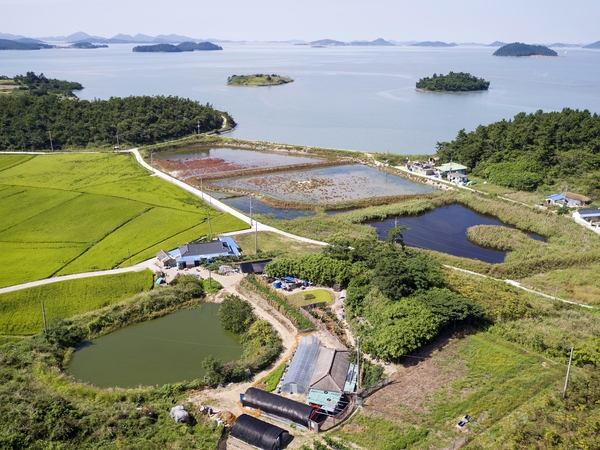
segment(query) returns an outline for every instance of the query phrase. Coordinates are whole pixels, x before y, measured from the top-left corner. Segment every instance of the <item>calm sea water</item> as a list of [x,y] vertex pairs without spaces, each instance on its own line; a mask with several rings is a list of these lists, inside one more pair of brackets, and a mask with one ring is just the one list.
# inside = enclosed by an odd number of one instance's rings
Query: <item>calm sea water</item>
[[[494,49],[485,47],[424,48],[412,47],[365,47],[315,48],[285,44],[223,44],[224,51],[183,53],[132,53],[133,45],[121,44],[106,49],[78,50],[4,51],[0,53],[0,74],[11,76],[29,71],[42,72],[49,77],[79,81],[87,88],[78,95],[84,99],[106,99],[112,96],[145,95],[177,95],[208,103],[231,113],[239,125],[232,137],[366,151],[419,154],[435,152],[435,142],[454,139],[459,129],[473,130],[478,125],[511,118],[520,111],[559,110],[566,107],[600,111],[600,51],[578,49],[559,49],[560,58],[501,58],[492,56]],[[465,71],[492,82],[487,92],[434,94],[415,91],[414,85],[419,78],[450,71]],[[249,74],[258,72],[283,74],[294,78],[295,82],[288,85],[262,88],[227,87],[226,78],[234,74]]]

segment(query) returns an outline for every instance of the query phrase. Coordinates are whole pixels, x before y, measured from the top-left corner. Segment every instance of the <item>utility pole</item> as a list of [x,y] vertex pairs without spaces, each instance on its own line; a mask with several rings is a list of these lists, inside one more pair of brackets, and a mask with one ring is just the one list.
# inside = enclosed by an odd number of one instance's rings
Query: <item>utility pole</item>
[[253,223],[252,216],[252,195],[249,196],[250,206],[250,225],[252,228]]
[[201,197],[203,201],[203,177],[201,174],[200,178],[201,182]]
[[566,375],[565,383],[563,392],[562,399],[565,399],[566,397],[567,388],[568,384],[568,379],[569,377],[572,360],[573,352],[573,348],[571,348],[570,355],[567,372]]
[[209,229],[209,233],[211,237],[212,240],[212,228],[210,220],[210,214],[208,210],[208,207],[207,209],[207,214]]
[[360,359],[360,336],[358,336],[357,339],[357,368],[358,372],[357,381],[357,389],[361,388],[360,387],[361,382]]
[[51,131],[48,131],[49,137],[50,138],[51,150],[53,153],[53,142],[52,140]]
[[197,121],[198,135],[200,134],[200,122],[199,120]]
[[44,328],[44,332],[47,338],[48,333],[47,326],[46,312],[45,314],[45,312],[44,301],[42,300],[41,302],[43,318]]
[[116,133],[117,146],[117,150],[120,150],[119,137],[118,133]]
[[258,224],[255,220],[255,254],[258,254]]

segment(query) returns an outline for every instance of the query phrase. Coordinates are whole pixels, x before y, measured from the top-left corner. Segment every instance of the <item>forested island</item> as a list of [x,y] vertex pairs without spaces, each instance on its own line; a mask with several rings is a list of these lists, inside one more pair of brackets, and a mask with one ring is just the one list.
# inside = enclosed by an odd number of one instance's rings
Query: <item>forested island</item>
[[48,78],[42,73],[38,76],[33,72],[27,72],[26,75],[18,75],[11,78],[7,76],[0,76],[0,85],[5,86],[14,86],[17,88],[10,88],[13,95],[28,94],[38,97],[48,95],[63,95],[67,97],[76,97],[73,91],[81,90],[84,88],[80,83]]
[[437,143],[437,154],[442,162],[454,161],[471,168],[473,175],[484,177],[494,184],[525,191],[533,191],[544,186],[558,185],[562,189],[566,183],[575,191],[588,196],[600,196],[600,187],[597,180],[600,176],[600,159],[597,154],[600,147],[600,115],[585,110],[581,111],[566,108],[559,112],[545,113],[541,110],[531,114],[519,113],[511,120],[504,120],[485,126],[480,126],[473,132],[468,133],[461,129],[454,141]]
[[545,46],[524,44],[525,43],[514,42],[516,43],[506,44],[497,50],[492,54],[495,56],[529,57],[536,56],[555,57],[559,55],[553,50]]
[[[0,77],[0,81],[16,82],[24,88],[25,95],[0,95],[0,148],[10,151],[29,150],[50,150],[49,132],[52,137],[52,146],[55,150],[72,147],[101,146],[111,146],[115,141],[115,134],[119,135],[120,142],[132,145],[150,144],[186,136],[198,131],[207,132],[222,128],[226,118],[228,126],[235,126],[233,118],[227,113],[216,110],[209,104],[203,105],[198,102],[173,96],[165,97],[136,96],[89,101],[76,99],[72,91],[84,89],[80,83],[46,78],[29,71],[25,76],[20,75],[13,78]],[[70,98],[63,98],[64,93]]]
[[421,42],[410,44],[411,46],[428,47],[455,47],[458,45],[455,43],[449,43],[438,41],[423,41],[425,42]]
[[165,52],[169,53],[182,52],[202,51],[223,50],[221,46],[208,42],[194,43],[196,42],[184,42],[177,45],[169,44],[143,45],[134,47],[132,52]]
[[42,42],[21,41],[4,39],[0,39],[0,50],[32,50],[49,49],[54,46],[46,44]]
[[252,75],[233,75],[227,79],[227,85],[240,86],[269,86],[286,84],[295,81],[291,78],[282,76],[275,74],[254,74]]
[[486,81],[482,78],[478,78],[468,73],[461,72],[455,73],[450,71],[447,75],[439,75],[435,74],[431,77],[421,78],[416,84],[416,88],[423,91],[442,92],[450,92],[471,91],[488,90],[490,82]]
[[83,49],[91,49],[104,48],[108,48],[108,45],[104,44],[93,44],[90,42],[85,41],[87,42],[76,42],[71,45],[72,48]]

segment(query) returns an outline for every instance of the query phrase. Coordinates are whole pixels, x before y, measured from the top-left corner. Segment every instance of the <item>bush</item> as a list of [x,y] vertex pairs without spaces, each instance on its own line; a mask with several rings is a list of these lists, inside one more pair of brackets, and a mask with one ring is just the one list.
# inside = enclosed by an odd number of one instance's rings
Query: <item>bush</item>
[[235,295],[227,295],[221,305],[219,311],[220,322],[222,328],[237,334],[245,333],[256,319],[251,306],[248,302]]

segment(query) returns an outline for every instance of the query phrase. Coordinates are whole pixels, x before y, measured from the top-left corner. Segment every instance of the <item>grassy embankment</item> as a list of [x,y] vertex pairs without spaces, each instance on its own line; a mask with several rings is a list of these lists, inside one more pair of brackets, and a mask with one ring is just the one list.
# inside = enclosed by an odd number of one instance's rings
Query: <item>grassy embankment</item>
[[0,282],[0,287],[22,283],[51,276],[108,269],[121,265],[134,264],[152,258],[161,248],[166,250],[208,234],[211,226],[213,234],[247,228],[246,224],[230,215],[217,212],[185,191],[154,177],[138,165],[131,156],[118,154],[94,154],[90,155],[42,155],[33,157],[20,155],[0,155],[0,214],[4,218],[0,227],[0,252],[12,256],[11,265]]
[[[294,255],[311,254],[316,254],[321,252],[322,247],[319,245],[304,243],[273,232],[258,232],[258,237],[257,242],[255,233],[246,233],[233,236],[234,241],[244,250],[244,256],[255,255],[260,258],[262,254],[276,254],[283,257],[289,257]],[[258,241],[258,253],[255,252],[255,245]]]

